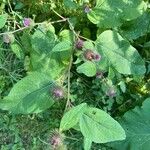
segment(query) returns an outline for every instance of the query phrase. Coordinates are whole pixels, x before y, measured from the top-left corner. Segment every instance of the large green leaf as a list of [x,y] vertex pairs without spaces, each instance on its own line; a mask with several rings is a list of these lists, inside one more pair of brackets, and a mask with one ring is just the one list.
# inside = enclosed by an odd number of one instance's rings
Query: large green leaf
[[125,137],[125,133],[123,129],[117,121],[116,121],[109,115],[105,112],[99,109],[95,108],[91,108],[87,109],[86,113],[84,113],[80,119],[80,127],[81,131],[84,136],[85,137],[96,143],[104,143],[112,141],[120,140],[124,140],[126,136]]
[[8,15],[7,14],[3,14],[1,15],[0,16],[0,29],[4,27],[7,20]]
[[119,121],[121,125],[122,125],[126,132],[127,137],[126,140],[118,142],[114,142],[110,145],[116,150],[128,150],[126,149],[133,150],[149,150],[150,148],[150,118],[149,114],[150,110],[150,98],[149,98],[145,100],[142,107],[137,107],[134,109],[127,112],[120,121]]
[[146,12],[141,16],[135,20],[128,22],[122,26],[120,31],[122,35],[126,37],[126,38],[130,40],[139,38],[139,37],[144,35],[148,33],[149,31],[150,33],[150,12],[146,11],[148,12]]
[[4,98],[4,100],[0,101],[0,108],[4,110],[8,110],[16,114],[20,113],[24,114],[33,113],[38,113],[43,111],[48,108],[53,104],[53,100],[50,93],[50,90],[53,83],[46,75],[41,73],[36,72],[29,75],[21,80],[16,84],[14,86],[7,97]]
[[89,20],[93,23],[98,25],[99,27],[104,28],[109,28],[119,26],[125,21],[123,20],[129,20],[127,21],[134,19],[138,17],[142,14],[146,7],[146,3],[141,0],[112,0],[97,0],[96,6],[95,7],[88,15]]
[[84,112],[87,107],[85,106],[87,106],[86,103],[83,103],[79,105],[75,107],[74,107],[66,113],[65,114],[62,119],[60,125],[60,130],[63,131],[67,130],[73,127],[78,123],[81,116]]
[[[32,48],[31,55],[30,53],[31,58],[31,62],[32,70],[35,71],[43,72],[47,74],[52,78],[55,79],[59,77],[63,74],[68,66],[68,64],[63,64],[63,61],[61,57],[63,55],[61,54],[55,53],[57,54],[52,53],[52,49],[54,48],[57,43],[56,39],[56,35],[52,32],[50,31],[46,32],[38,30],[33,34],[31,42],[33,50]],[[70,57],[69,53],[68,54]]]
[[117,70],[119,73],[126,74],[134,74],[139,75],[144,74],[146,70],[144,62],[142,58],[139,54],[137,50],[132,46],[131,46],[129,42],[121,37],[117,32],[109,30],[108,30],[99,35],[98,39],[97,37],[96,44],[97,49],[102,56],[102,59],[106,59],[109,64],[109,66],[113,66],[113,68]]
[[95,75],[96,73],[96,67],[95,63],[91,62],[92,61],[88,61],[82,64],[83,65],[78,66],[77,71],[78,73],[82,73],[89,77],[91,77]]

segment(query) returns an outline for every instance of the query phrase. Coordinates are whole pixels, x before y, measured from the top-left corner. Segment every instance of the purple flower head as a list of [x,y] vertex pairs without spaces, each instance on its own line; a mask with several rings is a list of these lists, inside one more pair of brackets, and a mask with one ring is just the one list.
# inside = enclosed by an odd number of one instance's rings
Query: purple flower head
[[64,135],[57,130],[55,130],[51,132],[50,139],[50,143],[53,148],[53,149],[57,149],[59,146],[63,145],[64,137]]
[[92,9],[88,6],[85,6],[84,11],[85,13],[89,13],[91,10]]
[[24,18],[23,23],[24,26],[27,27],[31,25],[32,23],[32,19],[30,18]]
[[95,55],[93,51],[89,49],[88,49],[84,52],[84,56],[86,60],[92,61],[94,59]]
[[109,88],[106,93],[106,95],[112,98],[116,96],[116,92],[114,88]]
[[99,54],[95,54],[95,58],[94,56],[95,61],[100,61],[101,59],[101,55]]
[[54,148],[60,145],[61,144],[61,140],[59,136],[58,135],[54,135],[51,140],[51,144]]
[[103,76],[103,72],[100,72],[100,71],[96,73],[96,78],[101,79]]
[[79,39],[76,41],[75,47],[78,49],[82,49],[83,45],[83,40]]
[[53,97],[57,99],[61,99],[64,98],[64,90],[60,87],[55,87],[52,92]]

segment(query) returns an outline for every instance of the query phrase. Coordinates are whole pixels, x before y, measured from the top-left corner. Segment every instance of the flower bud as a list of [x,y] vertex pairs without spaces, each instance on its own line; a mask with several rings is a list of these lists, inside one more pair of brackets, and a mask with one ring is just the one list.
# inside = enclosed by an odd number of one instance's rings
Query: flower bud
[[103,72],[98,71],[96,74],[96,78],[101,79],[103,76]]
[[116,92],[114,88],[112,88],[112,87],[108,89],[106,93],[106,95],[112,98],[116,96]]
[[56,86],[52,91],[52,96],[56,99],[63,99],[65,94],[63,88],[62,87]]
[[76,41],[75,47],[78,49],[82,49],[83,45],[83,40],[79,39]]
[[101,55],[99,54],[95,54],[94,59],[96,61],[100,61],[101,59]]
[[86,7],[85,5],[84,11],[85,13],[89,13],[91,10],[91,8],[87,5]]
[[9,44],[9,43],[13,43],[15,39],[14,36],[14,35],[9,33],[8,35],[7,33],[3,35],[3,42]]

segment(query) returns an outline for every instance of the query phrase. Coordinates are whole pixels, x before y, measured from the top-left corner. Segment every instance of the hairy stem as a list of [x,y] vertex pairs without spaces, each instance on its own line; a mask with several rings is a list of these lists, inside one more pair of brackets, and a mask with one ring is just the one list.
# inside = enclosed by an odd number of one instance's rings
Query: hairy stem
[[70,76],[72,64],[73,60],[72,56],[71,56],[68,70],[68,76],[67,85],[68,83],[67,92],[67,100],[65,108],[65,112],[64,110],[65,113],[67,109],[70,104]]

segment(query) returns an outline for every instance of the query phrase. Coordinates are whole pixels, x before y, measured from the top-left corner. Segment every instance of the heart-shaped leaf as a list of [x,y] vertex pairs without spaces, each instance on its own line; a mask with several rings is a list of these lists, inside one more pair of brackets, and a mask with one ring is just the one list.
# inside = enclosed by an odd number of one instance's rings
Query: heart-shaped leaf
[[145,65],[143,60],[136,49],[132,46],[131,46],[129,42],[121,37],[117,32],[109,30],[108,30],[99,35],[99,36],[96,41],[96,45],[97,49],[102,56],[102,58],[108,61],[109,65],[109,66],[113,66],[113,68],[117,70],[119,73],[126,74],[133,74],[140,75],[145,73],[146,71]]

